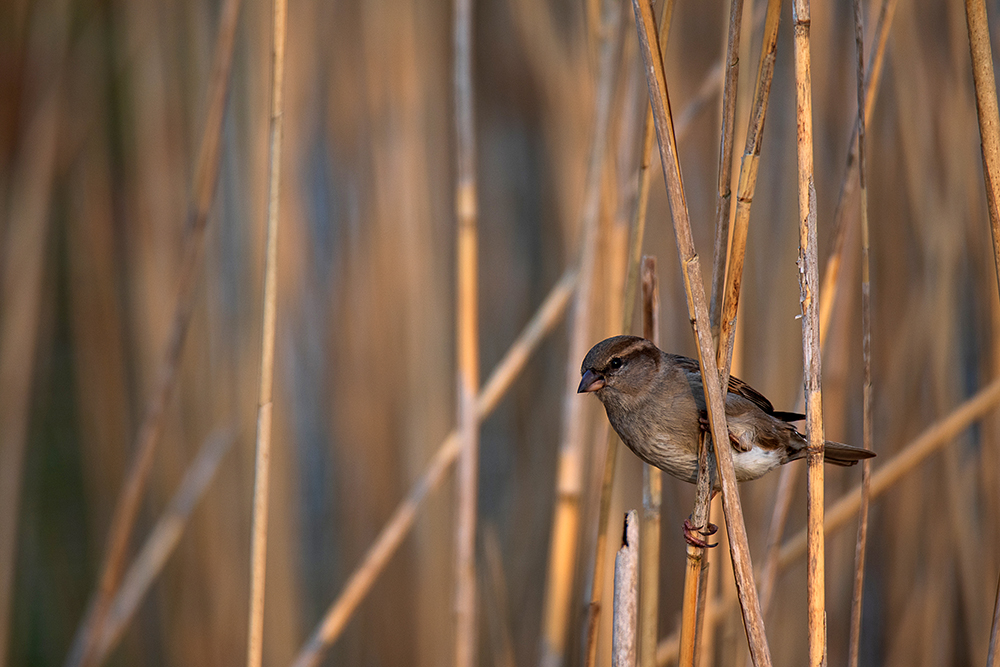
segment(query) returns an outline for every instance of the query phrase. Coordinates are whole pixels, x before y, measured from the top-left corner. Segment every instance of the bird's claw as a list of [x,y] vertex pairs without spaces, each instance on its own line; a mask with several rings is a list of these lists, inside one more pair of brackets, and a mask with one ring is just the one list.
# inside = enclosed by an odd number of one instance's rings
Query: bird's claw
[[719,528],[714,524],[709,523],[704,529],[700,529],[692,524],[690,520],[686,519],[683,524],[683,532],[685,540],[689,544],[696,547],[705,548],[712,548],[718,546],[718,543],[709,543],[698,535],[707,536],[715,534]]

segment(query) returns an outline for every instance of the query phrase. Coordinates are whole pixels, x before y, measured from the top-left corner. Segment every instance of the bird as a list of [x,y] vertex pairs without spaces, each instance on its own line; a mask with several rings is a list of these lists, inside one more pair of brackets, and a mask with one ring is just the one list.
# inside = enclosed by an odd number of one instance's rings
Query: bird
[[[604,406],[610,423],[625,445],[642,460],[683,481],[695,483],[697,478],[699,438],[708,429],[707,410],[700,367],[695,359],[662,351],[649,340],[636,336],[620,335],[603,340],[592,347],[583,361],[578,393],[593,393]],[[792,423],[806,418],[801,413],[777,411],[766,397],[738,378],[730,376],[726,398],[726,417],[737,482],[758,479],[779,466],[806,456],[808,442]],[[848,466],[876,455],[871,450],[826,440],[824,453],[826,463]],[[721,482],[714,466],[710,466],[713,495],[721,489]],[[691,533],[689,522],[685,522],[685,537],[690,543],[709,546]]]

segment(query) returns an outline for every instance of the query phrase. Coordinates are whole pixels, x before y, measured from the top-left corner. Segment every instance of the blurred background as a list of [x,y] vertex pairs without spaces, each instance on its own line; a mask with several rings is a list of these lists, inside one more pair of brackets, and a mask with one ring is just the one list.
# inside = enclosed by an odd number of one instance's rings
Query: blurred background
[[[112,515],[168,343],[198,188],[199,145],[209,128],[210,82],[222,1],[6,0],[0,11],[0,665],[62,664],[98,579]],[[291,0],[288,14],[273,449],[264,647],[266,666],[292,661],[379,532],[455,425],[455,239],[451,3]],[[267,172],[271,23],[270,4],[245,0],[239,9],[218,162],[192,316],[129,555],[134,557],[203,447],[235,433],[159,575],[106,659],[109,665],[239,665],[245,658]],[[924,430],[1000,375],[1000,304],[985,199],[965,12],[960,1],[899,0],[892,18],[880,87],[868,126],[876,471]],[[482,0],[475,4],[475,67],[479,208],[481,368],[484,381],[565,271],[577,263],[595,118],[598,32],[584,3],[564,0]],[[861,653],[864,665],[985,665],[1000,553],[1000,413],[994,409],[872,502]],[[479,484],[480,664],[530,665],[538,663],[567,370],[570,333],[565,316],[549,332],[482,428]],[[790,17],[785,3],[749,235],[734,372],[790,411],[801,393],[794,81]],[[416,524],[325,658],[326,665],[446,665],[452,661],[454,481],[450,471],[418,511]],[[727,2],[678,0],[665,59],[687,197],[706,282],[711,263]],[[616,46],[595,264],[580,268],[594,283],[586,346],[622,331],[616,309],[637,179],[646,96],[630,2],[605,34]],[[828,256],[856,113],[854,32],[850,3],[813,3],[812,31],[815,161],[821,259]],[[823,364],[826,437],[860,445],[862,438],[859,214],[857,196],[846,201],[843,271]],[[660,260],[662,348],[695,356],[662,176],[656,155],[644,251]],[[684,554],[680,525],[692,506],[693,486],[664,479],[660,636],[670,636],[678,623]],[[776,666],[805,664],[805,569],[801,558],[781,572],[766,625]],[[827,540],[829,664],[845,664],[856,526],[850,521]],[[736,126],[736,178],[761,42],[761,0],[746,2]],[[762,562],[778,473],[741,486],[752,554]],[[621,511],[641,506],[641,466],[624,447],[619,453],[610,535],[619,535]],[[745,640],[737,611],[731,605],[712,630],[711,665],[742,665]],[[860,482],[859,468],[826,470],[828,505]],[[805,525],[804,463],[794,463],[798,486],[785,538]],[[588,453],[606,420],[597,400],[582,396]],[[733,586],[726,552],[711,552],[719,597]],[[575,606],[566,646],[575,662],[581,635]],[[868,43],[881,2],[865,2]],[[610,664],[606,631],[599,649],[600,664]]]

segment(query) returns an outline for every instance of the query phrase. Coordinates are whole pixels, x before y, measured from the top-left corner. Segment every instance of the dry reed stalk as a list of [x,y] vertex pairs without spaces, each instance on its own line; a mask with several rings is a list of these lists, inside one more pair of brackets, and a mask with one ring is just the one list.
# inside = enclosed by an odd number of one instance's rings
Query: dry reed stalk
[[221,461],[237,438],[232,431],[224,430],[215,432],[208,437],[196,457],[191,463],[173,497],[154,527],[126,573],[110,607],[103,633],[95,654],[94,664],[102,664],[117,644],[152,584],[160,573],[179,542],[193,510],[212,481]]
[[745,255],[750,210],[756,186],[763,132],[774,68],[781,4],[781,0],[768,0],[761,51],[756,79],[753,102],[740,169],[735,218],[733,224],[724,291],[718,298],[722,303],[719,318],[719,326],[717,363],[724,371],[723,384],[727,382],[735,338],[735,328]]
[[630,510],[625,516],[622,544],[616,555],[614,575],[612,667],[633,667],[637,664],[636,655],[636,629],[638,613],[638,599],[639,593],[637,583],[638,576],[639,542],[638,520],[635,510]]
[[[586,605],[583,627],[585,664],[589,667],[596,665],[597,633],[603,595],[602,585],[612,491],[618,451],[618,435],[609,429],[603,465],[599,470],[595,470],[595,477],[601,480],[596,538],[593,545],[588,545],[592,563],[585,581],[583,598]],[[641,255],[646,226],[648,202],[651,180],[650,166],[655,132],[651,106],[646,112],[638,177],[638,191],[630,225],[631,231],[626,283],[624,293],[621,332],[628,331],[631,326],[639,280]],[[661,53],[666,46],[675,0],[666,0],[659,21],[659,34]],[[600,457],[594,457],[600,467]]]
[[544,596],[540,662],[547,667],[553,667],[563,662],[569,621],[573,577],[576,565],[580,522],[580,501],[584,464],[584,404],[576,393],[579,377],[579,365],[589,347],[594,268],[598,252],[598,223],[600,212],[602,176],[607,149],[619,36],[619,14],[617,2],[606,2],[598,64],[593,138],[589,158],[584,204],[582,210],[579,269],[580,273],[569,332],[566,389],[563,410],[563,432],[558,453],[556,502],[554,507]]
[[[658,618],[662,485],[662,472],[654,466],[643,464],[643,506],[641,560],[641,586],[639,626],[640,636],[639,658],[643,667],[654,667],[658,633]],[[643,336],[658,346],[660,342],[659,327],[660,302],[656,268],[656,257],[644,256],[642,262],[643,326]]]
[[994,667],[997,663],[997,656],[1000,651],[1000,641],[998,641],[998,635],[1000,635],[1000,578],[998,578],[997,592],[996,594],[987,657],[987,667]]
[[[458,430],[453,430],[446,438],[429,463],[424,473],[397,507],[358,566],[347,580],[340,594],[329,607],[308,641],[301,649],[293,664],[297,667],[315,666],[329,646],[337,639],[351,617],[412,527],[418,510],[428,494],[439,485],[445,473],[460,453]],[[525,365],[529,357],[541,340],[557,323],[567,307],[577,281],[578,270],[574,268],[566,271],[485,382],[477,401],[477,419],[481,421],[492,412]]]
[[[857,169],[857,126],[850,142],[852,147],[846,163],[836,210],[832,245],[825,266],[820,292],[820,334],[821,348],[825,349],[830,324],[832,320],[833,306],[840,291],[839,271],[841,266],[846,232],[847,200],[853,189],[851,185]],[[762,607],[766,615],[772,596],[781,541],[797,481],[794,468],[785,466],[780,469],[778,486],[768,531],[767,550],[760,579],[760,593]],[[877,96],[887,40],[897,0],[883,0],[877,22],[872,50],[874,54],[866,83],[865,104],[866,117],[870,116]],[[794,409],[800,410],[802,405],[801,394]]]
[[457,226],[457,306],[457,424],[461,449],[457,471],[457,515],[455,555],[455,664],[459,667],[471,667],[476,661],[477,632],[476,613],[476,520],[477,516],[479,425],[476,416],[476,398],[479,382],[477,217],[477,189],[475,165],[474,86],[472,71],[473,43],[473,8],[471,0],[456,0],[454,7],[454,84],[457,180],[455,191],[455,203]]
[[808,537],[807,592],[809,647],[809,665],[819,667],[826,663],[825,546],[823,528],[824,496],[824,435],[821,387],[821,356],[819,334],[818,301],[819,277],[818,270],[816,197],[813,168],[812,102],[810,39],[810,9],[808,0],[792,0],[796,92],[799,234],[799,277],[803,335],[804,395],[806,400],[807,452],[807,515]]
[[[730,358],[722,352],[728,347],[720,343],[719,330],[729,237],[729,224],[731,209],[731,185],[740,38],[743,7],[742,0],[733,0],[730,7],[730,21],[725,62],[726,70],[723,92],[722,121],[717,182],[716,225],[715,247],[713,252],[710,327],[716,339],[716,352],[723,375],[728,376]],[[693,666],[698,664],[698,651],[704,614],[706,580],[708,563],[704,547],[688,544],[686,548],[686,563],[682,607],[680,664]],[[704,434],[699,440],[698,467],[695,503],[690,521],[696,530],[702,530],[709,525],[711,496],[707,438]]]
[[710,313],[710,321],[713,334],[718,340],[722,301],[728,252],[731,203],[732,160],[735,129],[736,99],[738,86],[739,54],[743,8],[743,0],[732,0],[730,5],[729,26],[726,55],[724,63],[725,71],[722,100],[721,138],[719,155],[715,225],[716,230],[713,254]]
[[277,245],[279,226],[279,207],[282,128],[284,104],[283,100],[287,5],[286,0],[273,0],[271,104],[269,135],[268,213],[264,271],[263,306],[256,444],[255,475],[253,503],[251,555],[250,609],[248,623],[247,667],[260,667],[262,661],[264,600],[266,577],[266,563],[272,415],[273,411],[273,380],[276,325],[277,275]]
[[119,583],[133,529],[152,467],[155,450],[163,430],[166,407],[175,387],[180,360],[194,307],[210,206],[214,196],[218,175],[222,121],[226,102],[236,25],[240,4],[239,0],[227,0],[221,11],[219,30],[216,40],[208,97],[209,101],[195,172],[193,205],[189,214],[190,224],[179,274],[174,314],[164,355],[161,360],[153,391],[146,404],[142,422],[136,437],[131,463],[113,513],[97,589],[93,594],[75,635],[66,664],[72,667],[89,664],[97,647],[111,602]]
[[[682,184],[664,71],[651,6],[643,0],[632,0],[658,138],[662,166],[667,187],[680,261],[683,270],[690,317],[698,344],[699,360],[705,388],[706,402],[714,442],[728,442],[728,430],[725,417],[724,401],[709,322],[707,300],[701,278],[700,262],[695,251],[688,212]],[[731,541],[730,545],[739,596],[750,650],[756,665],[770,665],[771,661],[752,574],[752,568],[731,453],[727,447],[714,447],[722,486],[724,508]]]
[[[858,167],[861,207],[862,273],[862,318],[863,382],[863,447],[873,451],[872,381],[871,356],[871,321],[869,227],[867,203],[865,85],[864,52],[864,41],[860,0],[853,0],[857,62],[857,100],[858,116],[856,130],[857,136]],[[855,553],[855,572],[850,621],[849,656],[849,667],[858,667],[864,580],[865,556],[868,527],[868,511],[870,491],[871,459],[865,459],[862,464],[861,503]]]
[[990,219],[997,279],[1000,287],[1000,113],[998,107],[987,14],[984,0],[966,0],[965,5],[980,133],[985,189]]

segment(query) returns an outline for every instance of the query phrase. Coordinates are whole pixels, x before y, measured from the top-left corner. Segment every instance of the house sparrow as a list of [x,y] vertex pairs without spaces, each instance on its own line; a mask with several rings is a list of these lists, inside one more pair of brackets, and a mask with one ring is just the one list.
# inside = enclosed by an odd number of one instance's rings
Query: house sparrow
[[[697,361],[687,357],[666,353],[644,338],[621,335],[606,339],[593,347],[583,361],[578,393],[594,392],[604,405],[611,424],[626,445],[644,461],[684,481],[694,483],[697,477],[699,437],[708,424],[701,372]],[[768,399],[739,379],[730,376],[726,401],[726,415],[737,481],[755,480],[782,464],[806,457],[807,440],[789,423],[805,419],[803,414],[775,411]],[[876,454],[863,448],[827,441],[825,445],[825,461],[847,467]],[[722,483],[711,465],[713,490],[720,491]]]

